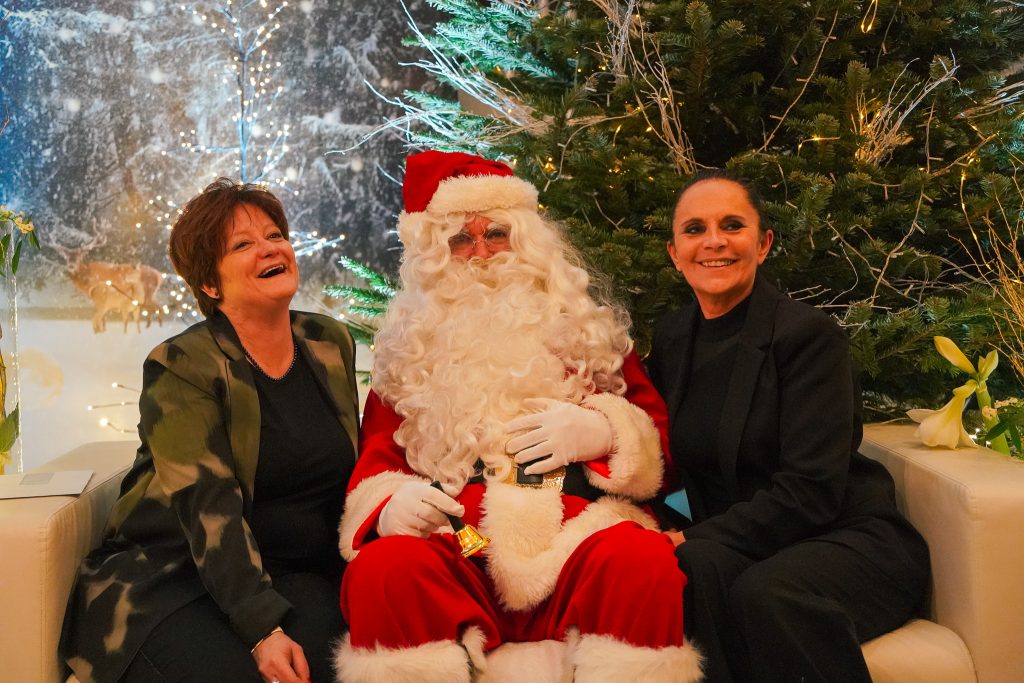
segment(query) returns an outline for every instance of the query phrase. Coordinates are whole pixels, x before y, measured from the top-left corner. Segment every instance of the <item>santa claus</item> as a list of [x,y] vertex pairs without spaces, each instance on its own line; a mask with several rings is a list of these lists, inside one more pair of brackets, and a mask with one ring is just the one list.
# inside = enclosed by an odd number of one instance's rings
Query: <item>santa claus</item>
[[[487,667],[486,654],[503,643],[554,639],[568,642],[568,666],[577,681],[694,681],[700,678],[699,657],[683,638],[682,595],[686,579],[678,569],[672,546],[642,504],[660,491],[664,469],[665,409],[632,350],[624,311],[591,295],[591,278],[556,227],[539,216],[536,189],[502,164],[466,154],[430,151],[408,158],[399,231],[404,248],[400,286],[376,337],[371,391],[364,413],[360,451],[340,528],[341,553],[348,561],[341,592],[342,610],[351,629],[338,652],[337,667],[342,682],[414,681],[469,682]],[[491,540],[484,552],[463,558],[448,526],[448,514],[461,517]]]

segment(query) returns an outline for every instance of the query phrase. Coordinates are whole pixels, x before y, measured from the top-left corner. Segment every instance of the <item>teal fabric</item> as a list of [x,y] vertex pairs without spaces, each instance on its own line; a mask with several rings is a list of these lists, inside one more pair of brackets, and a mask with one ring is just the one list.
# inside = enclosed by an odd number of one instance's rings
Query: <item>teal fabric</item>
[[[142,444],[112,512],[103,544],[84,560],[65,620],[61,652],[82,683],[117,681],[154,626],[177,608],[209,592],[243,641],[252,644],[277,625],[291,605],[274,590],[246,520],[251,510],[260,439],[260,408],[252,370],[227,318],[217,315],[190,328],[155,348],[144,363],[139,428]],[[325,315],[292,312],[292,330],[298,346],[328,398],[354,449],[358,430],[358,407],[354,367],[354,344],[345,326]]]

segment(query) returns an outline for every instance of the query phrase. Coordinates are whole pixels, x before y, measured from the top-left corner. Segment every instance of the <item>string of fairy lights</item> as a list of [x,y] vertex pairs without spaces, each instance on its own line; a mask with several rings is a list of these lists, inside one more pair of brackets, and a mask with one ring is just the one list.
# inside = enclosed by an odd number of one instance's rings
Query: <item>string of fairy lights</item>
[[[282,168],[289,146],[290,125],[284,122],[279,101],[287,90],[276,73],[283,63],[273,55],[271,40],[282,28],[282,14],[289,6],[287,0],[273,5],[265,0],[224,0],[220,3],[180,4],[181,11],[191,16],[194,23],[213,33],[225,48],[226,63],[210,85],[223,89],[223,111],[228,112],[233,139],[230,144],[217,144],[210,140],[201,140],[195,127],[178,131],[175,149],[161,151],[162,158],[182,153],[201,155],[209,172],[196,174],[211,181],[225,174],[237,178],[239,182],[261,185],[281,196],[299,197],[300,192],[289,184],[298,180],[298,172],[292,167]],[[162,324],[164,317],[187,325],[199,321],[202,316],[187,284],[178,274],[163,273],[162,303],[142,310],[141,315],[148,325],[155,319]],[[289,237],[297,259],[337,247],[346,240],[346,235],[326,236],[315,229],[308,230],[292,226]],[[170,230],[183,209],[181,202],[161,193],[148,201],[150,215],[162,231]],[[113,410],[138,404],[136,399],[90,404],[87,411]],[[134,433],[105,415],[97,420],[100,427],[122,433]],[[112,389],[139,391],[118,382],[113,382]],[[141,232],[146,226],[139,221],[133,227]],[[225,173],[224,165],[230,165],[231,173]],[[197,193],[203,189],[200,185],[192,189]]]
[[[185,131],[178,132],[182,149],[205,154],[237,153],[234,164],[237,176],[244,183],[268,182],[287,192],[286,175],[273,174],[288,151],[289,125],[278,122],[273,108],[284,91],[284,86],[276,83],[274,71],[283,65],[271,55],[267,45],[281,26],[278,16],[289,5],[286,1],[261,16],[266,16],[254,26],[247,27],[241,17],[242,13],[257,2],[251,1],[235,5],[229,0],[207,12],[197,7],[181,6],[182,11],[191,13],[196,21],[223,36],[231,57],[220,78],[228,95],[226,104],[237,111],[230,116],[236,132],[237,145],[223,146],[199,144],[190,140]],[[267,0],[258,0],[260,10],[269,10]]]

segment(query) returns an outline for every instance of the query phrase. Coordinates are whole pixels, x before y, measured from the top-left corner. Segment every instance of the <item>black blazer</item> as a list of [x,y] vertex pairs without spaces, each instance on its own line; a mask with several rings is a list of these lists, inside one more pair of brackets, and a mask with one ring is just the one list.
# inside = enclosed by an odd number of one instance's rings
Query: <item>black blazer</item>
[[[710,434],[693,434],[693,438],[709,440],[717,429],[721,471],[734,503],[726,512],[709,518],[700,504],[700,482],[681,460],[675,447],[672,453],[676,473],[688,489],[695,522],[685,530],[687,538],[710,538],[759,560],[793,543],[873,517],[888,518],[901,527],[910,527],[897,512],[893,482],[883,467],[856,452],[862,437],[860,396],[852,368],[846,335],[826,313],[783,295],[759,273],[742,330],[720,423],[706,426]],[[668,404],[670,424],[674,424],[685,394],[699,310],[695,301],[663,320],[656,330],[648,363],[651,379]]]

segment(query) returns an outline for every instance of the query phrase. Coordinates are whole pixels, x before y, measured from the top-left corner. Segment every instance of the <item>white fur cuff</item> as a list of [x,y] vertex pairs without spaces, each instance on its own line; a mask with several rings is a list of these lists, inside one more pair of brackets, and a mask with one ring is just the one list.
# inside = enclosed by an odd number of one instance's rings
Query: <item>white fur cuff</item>
[[610,477],[605,477],[584,466],[584,470],[590,483],[599,489],[638,500],[651,499],[661,487],[664,471],[664,461],[661,451],[660,436],[651,418],[647,413],[624,398],[610,393],[589,395],[583,402],[584,406],[600,411],[608,418],[614,437],[614,445],[609,457]]
[[392,495],[405,482],[430,482],[425,478],[396,471],[386,471],[365,479],[347,495],[344,510],[339,526],[339,550],[345,561],[351,561],[359,553],[354,547],[356,535],[369,517],[385,499]]
[[581,683],[620,683],[624,681],[642,681],[646,683],[695,683],[702,680],[701,657],[697,650],[688,644],[676,647],[654,648],[634,646],[608,636],[588,634],[581,636],[572,656],[575,673],[575,680]]
[[[473,668],[467,655],[468,650],[477,647],[477,643],[461,645],[451,640],[430,642],[409,648],[386,648],[379,645],[373,648],[356,648],[351,645],[350,635],[346,633],[335,655],[335,667],[338,683],[468,683],[472,680]],[[477,629],[468,629],[464,638],[482,639],[482,633]]]

